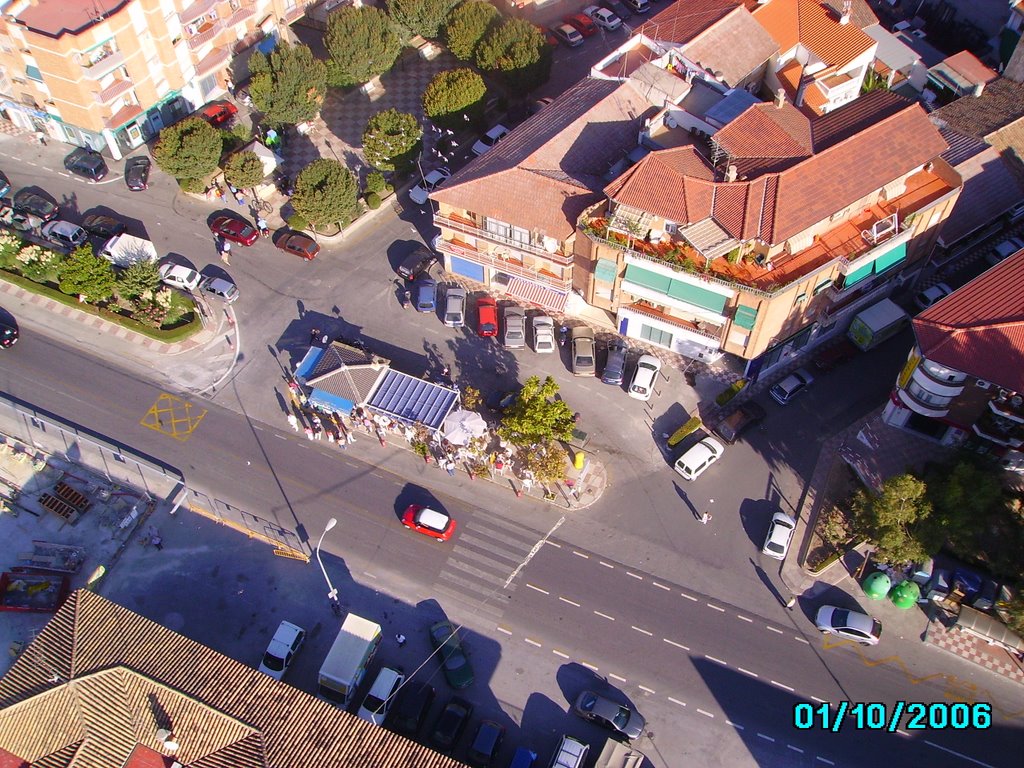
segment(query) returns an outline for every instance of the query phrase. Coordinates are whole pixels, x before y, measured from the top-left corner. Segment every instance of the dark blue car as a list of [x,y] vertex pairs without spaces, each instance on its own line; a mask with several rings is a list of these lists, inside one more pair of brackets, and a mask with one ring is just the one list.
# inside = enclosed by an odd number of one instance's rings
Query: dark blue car
[[426,277],[419,277],[414,284],[414,297],[416,310],[420,312],[431,312],[435,311],[436,305],[436,283],[433,279]]

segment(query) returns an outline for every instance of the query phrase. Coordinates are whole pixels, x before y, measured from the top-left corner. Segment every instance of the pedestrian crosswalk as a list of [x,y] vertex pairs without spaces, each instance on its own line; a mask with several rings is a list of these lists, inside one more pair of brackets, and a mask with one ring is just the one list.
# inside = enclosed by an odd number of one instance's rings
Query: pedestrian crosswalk
[[517,586],[517,579],[505,586],[511,575],[528,556],[541,537],[539,533],[514,522],[495,517],[481,518],[466,521],[457,537],[455,545],[432,587],[435,596],[442,605],[455,604],[476,614],[497,621],[503,614],[505,605]]

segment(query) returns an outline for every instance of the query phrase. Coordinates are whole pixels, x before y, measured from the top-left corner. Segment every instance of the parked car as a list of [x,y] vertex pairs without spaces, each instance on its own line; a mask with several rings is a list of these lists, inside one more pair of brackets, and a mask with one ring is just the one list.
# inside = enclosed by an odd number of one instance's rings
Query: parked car
[[598,0],[598,6],[607,10],[614,14],[624,22],[633,15],[632,11],[620,0]]
[[536,752],[524,746],[520,746],[516,750],[509,764],[508,768],[533,768],[538,756]]
[[445,620],[433,624],[428,631],[433,649],[439,650],[443,670],[446,680],[452,688],[461,689],[471,686],[474,681],[474,674],[454,627],[450,622]]
[[125,164],[124,179],[129,190],[136,191],[142,191],[148,189],[148,183],[151,167],[151,162],[149,158],[144,156],[136,156],[128,159]]
[[576,29],[584,38],[589,37],[597,33],[598,29],[594,22],[587,16],[581,13],[567,15],[562,17],[562,22],[570,25]]
[[214,127],[220,127],[229,123],[239,110],[231,103],[227,101],[220,100],[209,103],[199,110],[198,115],[199,117]]
[[314,239],[307,235],[300,233],[292,233],[282,236],[277,240],[276,247],[284,252],[298,257],[306,261],[310,261],[316,258],[320,250],[320,246]]
[[228,279],[210,276],[203,279],[199,286],[199,292],[208,298],[216,299],[228,304],[232,304],[239,298],[239,292],[237,286]]
[[411,281],[415,280],[418,275],[423,272],[427,272],[430,268],[437,260],[436,254],[423,245],[419,245],[416,249],[406,256],[396,270],[399,276],[406,280]]
[[578,47],[584,43],[584,39],[580,32],[572,25],[565,23],[561,23],[552,26],[550,29],[551,34],[560,42],[570,48]]
[[383,725],[395,696],[396,692],[401,686],[405,679],[404,671],[400,668],[382,667],[359,708],[357,714],[359,718],[376,725]]
[[651,7],[649,0],[621,0],[621,2],[629,8],[633,13],[640,14],[645,14],[649,12]]
[[570,345],[571,351],[571,367],[573,375],[580,376],[596,376],[594,331],[586,326],[574,326],[571,331]]
[[41,230],[41,235],[62,250],[70,251],[84,244],[88,238],[88,234],[81,226],[62,220],[54,220],[44,225]]
[[0,320],[0,348],[10,348],[19,340],[19,329],[14,325],[6,321]]
[[495,337],[498,333],[498,320],[496,300],[493,297],[484,295],[478,298],[477,303],[477,327],[478,335],[482,337]]
[[647,401],[651,398],[661,367],[661,360],[653,355],[644,354],[639,358],[628,391],[630,397],[643,401]]
[[761,553],[778,560],[785,560],[796,525],[795,519],[779,510],[773,514],[764,545]]
[[595,25],[607,31],[613,31],[619,29],[622,25],[622,20],[614,13],[605,8],[594,5],[583,8],[582,13],[592,20]]
[[436,281],[429,277],[422,275],[416,279],[413,286],[415,307],[418,312],[427,313],[435,311],[436,307]]
[[988,263],[994,266],[1020,250],[1024,247],[1024,241],[1015,237],[1013,237],[996,244],[993,248],[986,256]]
[[199,273],[192,269],[182,265],[172,264],[165,264],[160,267],[159,271],[161,279],[165,284],[191,292],[196,290],[204,277]]
[[690,481],[695,480],[724,454],[724,446],[712,437],[706,437],[694,445],[679,457],[674,464],[674,470],[686,480]]
[[108,168],[101,154],[90,148],[78,147],[64,158],[64,167],[70,172],[93,182],[97,182],[108,176]]
[[451,177],[451,171],[443,167],[441,167],[430,171],[422,178],[420,182],[411,189],[409,195],[411,200],[418,205],[426,204],[429,194]]
[[459,697],[452,697],[439,714],[432,730],[430,740],[433,746],[438,750],[444,752],[450,752],[454,747],[467,724],[473,710],[472,704]]
[[216,235],[235,243],[246,246],[252,246],[260,236],[257,229],[246,221],[228,216],[217,216],[210,224],[211,231]]
[[6,196],[10,192],[11,186],[9,179],[3,172],[0,172],[0,197]]
[[89,234],[105,241],[110,239],[125,232],[126,227],[124,223],[113,217],[101,214],[91,214],[84,217],[80,226]]
[[553,319],[545,315],[537,315],[532,318],[533,343],[534,351],[543,354],[553,353],[557,347],[555,338],[554,325]]
[[530,104],[527,108],[528,117],[534,115],[541,111],[545,107],[550,105],[555,100],[551,97],[543,97],[530,103]]
[[503,125],[499,124],[488,130],[484,136],[479,139],[472,145],[471,150],[475,156],[479,156],[487,152],[509,133],[509,129]]
[[445,512],[421,505],[408,505],[402,517],[402,522],[405,527],[434,538],[441,541],[448,541],[452,536],[456,528],[456,521]]
[[794,398],[806,390],[814,380],[812,375],[805,368],[800,368],[773,386],[769,392],[772,398],[780,405],[785,406]]
[[516,349],[525,348],[526,344],[525,331],[525,313],[523,309],[517,306],[508,306],[503,309],[504,333],[503,346],[507,349]]
[[279,681],[283,679],[303,644],[306,634],[304,629],[288,621],[282,621],[275,632],[257,670]]
[[404,685],[399,691],[395,705],[391,713],[390,727],[397,732],[412,738],[418,734],[427,715],[435,697],[435,689],[429,684],[411,680]]
[[837,343],[825,347],[816,352],[812,358],[815,368],[822,372],[827,372],[856,356],[861,350],[848,339],[844,338]]
[[446,326],[454,328],[462,328],[465,324],[466,291],[460,287],[451,287],[446,290],[445,295],[445,308],[443,321]]
[[851,639],[863,645],[875,645],[879,642],[883,627],[879,621],[863,613],[826,605],[820,608],[816,614],[815,623],[818,630],[824,634],[833,634],[847,639]]
[[467,753],[467,763],[478,768],[487,768],[492,765],[494,759],[498,753],[506,729],[496,722],[489,720],[484,720],[479,725]]
[[629,739],[639,738],[643,733],[646,721],[632,705],[619,703],[588,690],[584,690],[577,698],[573,706],[574,713],[578,716],[615,731]]
[[608,352],[606,362],[601,379],[603,383],[614,385],[621,385],[624,379],[625,370],[629,351],[629,347],[626,341],[620,338],[615,338],[608,345]]
[[13,197],[12,206],[16,212],[30,215],[39,219],[43,222],[48,222],[56,218],[59,212],[59,206],[55,203],[36,193],[26,188],[18,191]]
[[760,422],[766,414],[763,408],[756,403],[751,401],[743,404],[720,422],[713,430],[715,434],[728,444],[734,444],[744,432]]
[[953,290],[948,284],[940,282],[916,294],[914,301],[917,307],[922,311],[927,309],[942,299],[951,294]]

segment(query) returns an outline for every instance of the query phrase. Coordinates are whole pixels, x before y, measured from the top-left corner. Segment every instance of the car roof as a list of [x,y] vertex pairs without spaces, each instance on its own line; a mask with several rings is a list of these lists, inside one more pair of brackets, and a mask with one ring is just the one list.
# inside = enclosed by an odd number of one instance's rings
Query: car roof
[[206,283],[209,288],[219,292],[227,293],[236,288],[235,284],[225,279],[217,277],[212,277],[207,279]]
[[424,507],[418,512],[417,519],[420,524],[441,531],[445,530],[449,524],[451,517],[445,513],[428,507]]

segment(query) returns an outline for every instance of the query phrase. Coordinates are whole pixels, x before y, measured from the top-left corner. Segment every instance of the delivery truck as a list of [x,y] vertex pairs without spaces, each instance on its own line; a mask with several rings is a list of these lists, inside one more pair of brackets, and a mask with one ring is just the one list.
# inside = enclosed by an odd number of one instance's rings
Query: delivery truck
[[318,676],[317,696],[342,708],[348,707],[381,642],[382,630],[378,624],[350,612],[346,617],[337,636],[320,669]]
[[142,261],[156,261],[158,257],[154,244],[145,239],[126,234],[121,234],[107,240],[100,250],[99,255],[118,267],[125,268]]
[[848,331],[848,337],[858,348],[864,351],[870,350],[900,331],[909,319],[908,315],[890,299],[884,299],[866,308],[854,316]]

